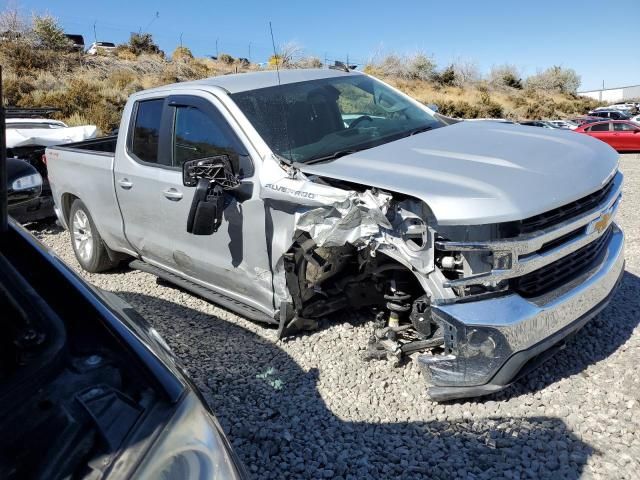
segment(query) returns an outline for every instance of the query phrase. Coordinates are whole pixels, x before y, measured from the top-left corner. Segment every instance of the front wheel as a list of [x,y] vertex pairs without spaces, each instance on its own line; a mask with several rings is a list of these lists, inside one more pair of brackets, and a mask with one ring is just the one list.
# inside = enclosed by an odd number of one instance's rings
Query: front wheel
[[97,230],[88,210],[82,201],[78,199],[72,203],[69,216],[70,232],[72,245],[76,258],[83,269],[91,273],[95,273],[104,271],[112,268],[118,263],[114,261],[108,256],[107,248]]

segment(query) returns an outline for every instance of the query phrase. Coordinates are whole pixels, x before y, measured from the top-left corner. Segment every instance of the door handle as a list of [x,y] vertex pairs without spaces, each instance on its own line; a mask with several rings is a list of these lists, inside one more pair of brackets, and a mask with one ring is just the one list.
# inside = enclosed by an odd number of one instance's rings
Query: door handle
[[132,181],[131,183],[127,178],[123,178],[118,181],[118,182],[121,187],[122,188],[126,190],[131,189],[133,185]]
[[183,193],[174,188],[170,188],[168,189],[163,191],[163,195],[168,199],[174,201],[178,201],[183,198]]

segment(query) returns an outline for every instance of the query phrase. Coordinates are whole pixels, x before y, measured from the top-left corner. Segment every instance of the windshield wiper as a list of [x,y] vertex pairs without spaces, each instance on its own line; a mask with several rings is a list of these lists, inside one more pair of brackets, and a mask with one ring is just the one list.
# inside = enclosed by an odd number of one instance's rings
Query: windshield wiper
[[[312,157],[308,160],[300,163],[307,165],[324,162],[331,161],[350,154],[373,147],[380,143],[375,144],[370,144],[361,148],[355,148],[340,150],[330,154],[316,157]],[[394,136],[390,141],[395,140],[431,130],[435,127],[432,126],[421,126]]]
[[431,126],[422,126],[409,131],[410,132],[407,132],[406,136],[412,136],[416,134],[425,132],[433,129],[435,127]]
[[306,161],[302,162],[306,165],[324,162],[333,160],[356,152],[362,149],[346,149],[344,150],[340,150],[328,155],[313,157]]

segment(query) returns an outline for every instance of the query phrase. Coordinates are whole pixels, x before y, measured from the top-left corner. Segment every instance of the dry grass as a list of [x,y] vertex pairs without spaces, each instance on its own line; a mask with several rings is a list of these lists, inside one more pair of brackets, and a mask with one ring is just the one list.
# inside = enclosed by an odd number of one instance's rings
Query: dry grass
[[121,111],[129,95],[137,91],[170,83],[199,79],[228,73],[241,72],[256,68],[238,62],[230,63],[192,58],[187,55],[179,55],[173,62],[159,55],[149,54],[136,55],[126,50],[118,51],[116,55],[106,55],[90,56],[29,48],[17,43],[11,44],[0,44],[0,62],[5,66],[4,83],[5,101],[7,105],[25,107],[54,107],[61,110],[56,117],[73,125],[90,123],[97,125],[101,133],[108,133],[119,125]]
[[450,86],[442,86],[434,82],[401,80],[387,77],[381,78],[406,93],[426,104],[436,104],[442,114],[464,118],[501,117],[517,120],[528,119],[543,119],[562,118],[581,115],[601,104],[597,101],[584,97],[556,92],[549,92],[527,89],[518,89],[507,87],[497,87],[485,82],[479,82],[462,87]]
[[[256,70],[257,66],[236,61],[193,58],[185,48],[171,60],[156,54],[132,54],[130,50],[120,49],[113,55],[91,56],[34,49],[15,42],[0,43],[0,62],[5,68],[4,84],[5,102],[9,105],[25,107],[39,107],[48,106],[61,109],[58,118],[72,124],[91,123],[97,125],[101,133],[107,133],[119,125],[121,111],[129,95],[140,90],[167,84],[238,72]],[[475,81],[463,86],[446,86],[434,79],[422,79],[418,76],[392,76],[373,73],[425,104],[436,104],[444,115],[467,118],[490,117],[504,117],[514,119],[564,117],[583,113],[599,104],[594,101],[573,95],[497,86],[484,81]]]

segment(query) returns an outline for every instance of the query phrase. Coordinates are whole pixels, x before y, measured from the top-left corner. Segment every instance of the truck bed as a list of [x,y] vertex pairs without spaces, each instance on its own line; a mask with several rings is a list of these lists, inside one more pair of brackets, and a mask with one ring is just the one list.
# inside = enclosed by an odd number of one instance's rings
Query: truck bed
[[115,154],[117,139],[117,135],[110,136],[102,137],[83,141],[65,144],[60,146],[50,147],[51,148],[69,150],[76,150],[89,151],[97,153]]
[[91,213],[97,228],[105,241],[112,245],[119,245],[122,241],[123,236],[122,223],[114,186],[113,169],[115,154],[116,137],[105,137],[96,139],[46,148],[46,154],[49,179],[54,200],[59,207],[66,223],[69,210],[75,198],[81,198]]

